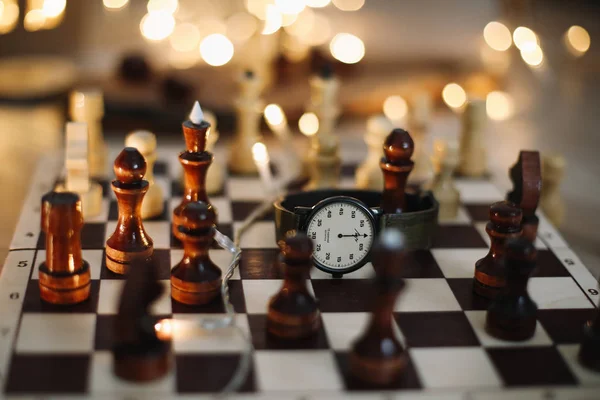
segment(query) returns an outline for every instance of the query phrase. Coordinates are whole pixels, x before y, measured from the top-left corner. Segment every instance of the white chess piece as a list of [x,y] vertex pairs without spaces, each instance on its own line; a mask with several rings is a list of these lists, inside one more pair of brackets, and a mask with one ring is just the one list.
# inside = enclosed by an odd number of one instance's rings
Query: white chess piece
[[[220,193],[222,190],[225,178],[225,172],[223,164],[216,160],[215,159],[208,170],[206,180],[206,190],[208,195],[212,195]],[[207,140],[206,150],[213,153],[215,145],[219,138],[219,133],[217,129],[217,121],[215,115],[211,112],[205,109],[204,114],[204,119],[211,124],[211,126]]]
[[467,103],[463,113],[462,120],[462,132],[460,140],[460,159],[458,171],[461,175],[472,177],[482,177],[486,172],[486,156],[484,139],[484,135],[487,121],[487,117],[485,101],[480,99],[473,99]]
[[540,208],[555,227],[561,227],[565,217],[565,205],[560,193],[560,184],[564,176],[564,172],[566,163],[564,157],[558,154],[544,154],[542,158],[542,187],[540,201]]
[[383,144],[386,138],[393,129],[393,125],[391,121],[383,115],[377,115],[370,117],[367,121],[367,128],[364,136],[364,140],[368,147],[368,153],[366,159],[357,169],[355,175],[355,183],[357,188],[375,190],[382,190],[384,181],[380,166],[380,161],[383,154]]
[[164,195],[161,187],[155,183],[154,178],[153,168],[157,158],[157,143],[155,135],[152,132],[144,130],[138,130],[132,132],[125,138],[125,147],[134,147],[143,155],[146,161],[147,167],[146,173],[144,177],[149,183],[149,188],[142,202],[141,213],[143,219],[153,218],[162,214],[164,210]]
[[[459,161],[458,154],[458,144],[453,141],[446,144],[444,150],[438,149],[439,153],[443,153],[440,164],[440,172],[433,186],[433,193],[439,204],[439,212],[438,217],[440,221],[454,220],[457,216],[460,203],[460,194],[455,185],[453,175]],[[437,146],[441,147],[439,141]]]
[[429,158],[427,154],[427,137],[432,110],[432,100],[429,92],[421,92],[412,99],[409,111],[409,131],[413,139],[415,148],[413,157],[414,167],[408,178],[408,183],[413,184],[422,185],[427,182],[431,181],[434,176],[433,169]]

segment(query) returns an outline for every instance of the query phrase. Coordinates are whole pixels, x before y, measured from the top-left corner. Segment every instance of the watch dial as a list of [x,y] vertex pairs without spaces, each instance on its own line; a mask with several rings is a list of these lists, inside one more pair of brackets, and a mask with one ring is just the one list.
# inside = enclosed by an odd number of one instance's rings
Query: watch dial
[[342,202],[329,204],[319,209],[312,217],[308,223],[307,234],[314,242],[314,259],[324,266],[333,269],[345,269],[360,263],[369,254],[373,241],[374,227],[371,219],[364,209],[352,203]]

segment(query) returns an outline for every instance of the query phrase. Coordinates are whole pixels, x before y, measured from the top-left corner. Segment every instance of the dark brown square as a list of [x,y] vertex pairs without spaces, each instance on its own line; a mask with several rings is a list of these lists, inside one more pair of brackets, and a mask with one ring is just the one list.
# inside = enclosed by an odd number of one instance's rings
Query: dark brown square
[[537,265],[532,274],[532,277],[568,277],[571,275],[566,268],[562,264],[560,260],[556,257],[552,251],[548,250],[538,250],[537,257]]
[[434,234],[432,246],[434,248],[486,248],[488,247],[479,233],[473,226],[451,225],[439,225]]
[[82,393],[86,392],[90,359],[90,355],[24,355],[14,354],[6,384],[6,392],[12,394],[38,393],[51,394]]
[[464,206],[465,207],[472,220],[475,222],[489,222],[489,216],[490,204],[469,204]]
[[[105,231],[106,227],[104,223],[85,223],[82,229],[81,233],[81,237],[82,249],[104,249],[105,245]],[[37,244],[37,249],[46,249],[45,242],[46,237],[44,232],[40,231]]]
[[[112,350],[114,337],[115,325],[117,317],[116,315],[97,315],[96,320],[95,332],[94,349],[97,350]],[[157,322],[162,319],[171,318],[171,315],[162,315],[158,316],[154,315],[149,317],[154,321]]]
[[175,179],[171,181],[171,196],[172,198],[179,197],[183,197],[183,193],[184,189],[182,182],[178,179]]
[[404,313],[394,313],[394,317],[400,328],[405,338],[408,347],[442,347],[465,346],[479,346],[480,344],[468,320],[463,312],[408,312]]
[[242,252],[239,268],[242,279],[282,279],[283,275],[278,262],[279,252],[277,249],[247,249]]
[[473,279],[469,278],[463,278],[459,279],[446,279],[455,297],[459,303],[462,310],[487,310],[491,304],[491,300],[478,295],[473,292]]
[[356,169],[358,168],[358,164],[343,164],[341,167],[341,177],[349,177],[353,178],[355,175]]
[[579,343],[583,337],[582,334],[584,323],[593,319],[598,310],[594,309],[548,309],[546,310],[538,310],[538,319],[554,343],[560,344],[571,343]]
[[[182,393],[217,392],[222,390],[229,381],[238,367],[240,356],[229,354],[212,354],[208,355],[176,355],[175,359],[177,371],[176,377],[177,383],[177,392]],[[256,392],[255,375],[252,367],[245,381],[240,390],[242,392]],[[251,359],[250,366],[254,365]]]
[[156,161],[153,168],[153,172],[155,176],[166,175],[168,174],[168,163],[164,161]]
[[248,319],[253,343],[255,350],[283,350],[328,349],[329,347],[327,336],[323,326],[322,320],[318,333],[310,337],[302,339],[282,339],[268,333],[267,328],[267,315],[249,314]]
[[52,313],[96,313],[99,296],[100,280],[91,280],[90,294],[89,298],[83,302],[73,305],[58,305],[45,302],[40,297],[39,280],[30,279],[28,283],[23,304],[23,312]]
[[[181,313],[225,313],[221,297],[219,296],[208,304],[193,306],[180,303],[171,298],[172,307],[172,311],[174,314]],[[246,313],[246,308],[242,283],[240,280],[229,280],[229,286],[230,300],[236,313]]]
[[535,348],[508,348],[486,349],[496,369],[499,373],[507,386],[558,385],[573,385],[577,383],[575,378],[570,371],[568,367],[555,347],[537,347]]
[[118,203],[115,199],[111,199],[109,205],[108,220],[111,221],[117,221],[118,219]]
[[407,364],[399,379],[390,385],[384,387],[380,386],[375,387],[359,380],[350,374],[349,365],[349,353],[341,352],[336,352],[335,357],[338,368],[343,378],[345,389],[351,391],[366,391],[397,390],[419,389],[422,388],[421,382],[408,352],[406,352]]
[[372,281],[367,279],[345,279],[314,280],[311,281],[314,292],[316,297],[319,302],[319,309],[323,312],[370,312],[372,305],[372,297],[374,294],[374,287]]
[[[234,221],[242,221],[246,219],[252,212],[262,204],[261,202],[247,201],[232,201],[231,204],[232,216]],[[263,215],[259,220],[262,221],[274,221],[274,211],[272,210]]]
[[403,278],[443,278],[444,276],[433,256],[429,250],[417,250],[416,251],[408,252],[401,272]]
[[103,198],[106,198],[110,197],[110,193],[112,192],[111,181],[112,180],[104,179],[100,179],[94,178],[94,181],[98,183],[102,188]]

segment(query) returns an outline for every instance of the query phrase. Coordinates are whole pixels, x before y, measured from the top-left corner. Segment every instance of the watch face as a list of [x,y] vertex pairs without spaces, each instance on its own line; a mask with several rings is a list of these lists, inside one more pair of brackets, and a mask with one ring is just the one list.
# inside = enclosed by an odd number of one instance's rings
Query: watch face
[[340,199],[332,198],[318,204],[308,219],[306,228],[307,234],[314,242],[314,249],[313,256],[315,263],[319,268],[329,272],[347,272],[356,269],[365,264],[372,245],[375,230],[373,217],[368,209],[359,202],[351,198],[344,198]]

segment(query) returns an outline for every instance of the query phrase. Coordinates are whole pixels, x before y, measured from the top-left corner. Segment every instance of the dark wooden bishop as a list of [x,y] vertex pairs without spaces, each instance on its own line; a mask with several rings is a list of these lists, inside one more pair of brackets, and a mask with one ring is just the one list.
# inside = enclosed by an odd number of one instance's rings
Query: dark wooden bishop
[[400,232],[391,228],[384,231],[372,250],[372,261],[376,274],[374,282],[375,288],[371,318],[367,329],[353,345],[349,360],[350,372],[355,378],[371,385],[382,386],[390,384],[399,378],[407,364],[406,354],[394,331],[393,324],[393,312],[395,303],[405,283],[401,276],[405,256],[404,247],[404,238]]
[[591,369],[597,372],[600,372],[600,312],[596,311],[596,315],[594,319],[586,322],[583,328],[583,336],[578,357],[581,364],[587,368]]
[[186,150],[180,153],[178,157],[184,172],[184,189],[182,201],[173,211],[172,226],[172,231],[175,237],[182,240],[182,236],[178,228],[183,222],[181,218],[182,211],[186,205],[191,202],[201,201],[210,204],[206,191],[206,175],[209,167],[213,160],[213,155],[206,150],[207,137],[209,133],[210,123],[204,120],[199,124],[195,124],[189,120],[185,120],[182,125],[183,132],[186,144]]
[[149,306],[158,299],[164,290],[162,285],[158,282],[157,267],[150,259],[133,261],[131,268],[121,294],[118,311],[115,322],[113,344],[113,370],[116,375],[125,380],[139,382],[150,381],[164,376],[169,370],[171,363],[171,339],[169,331],[165,333],[161,330],[165,326],[170,326],[168,320],[157,323],[154,317],[150,315]]
[[502,340],[515,341],[522,341],[531,338],[535,333],[537,317],[537,306],[527,292],[527,284],[530,276],[536,265],[537,251],[529,239],[523,238],[513,239],[506,242],[505,263],[506,285],[491,304],[486,316],[486,331],[491,335]]
[[87,299],[90,293],[90,268],[88,264],[82,257],[80,233],[83,226],[82,204],[78,195],[70,192],[51,192],[44,195],[41,202],[41,229],[45,233],[46,253],[46,260],[39,266],[39,280],[40,296],[42,300],[55,304],[73,304],[81,302]]
[[506,201],[502,201],[490,205],[490,221],[486,226],[486,231],[490,238],[491,242],[491,246],[487,255],[476,262],[473,288],[475,293],[490,299],[495,298],[502,288],[506,285],[504,261],[505,251],[505,244],[508,239],[516,238],[520,237],[522,232],[521,227],[522,211],[513,203]]
[[383,146],[384,156],[379,163],[384,176],[384,187],[382,195],[382,207],[384,212],[389,214],[406,212],[405,190],[408,177],[414,166],[414,162],[410,159],[414,150],[414,143],[409,133],[402,129],[397,128],[392,131],[386,139]]
[[197,201],[186,204],[181,213],[180,220],[182,224],[177,227],[184,247],[184,254],[182,259],[171,271],[171,294],[174,299],[182,303],[193,305],[200,305],[208,303],[219,295],[222,275],[221,270],[211,260],[209,256],[209,250],[213,241],[216,217],[213,207],[203,202]]
[[114,161],[114,172],[117,178],[112,183],[112,188],[117,198],[118,206],[118,219],[116,229],[107,241],[106,246],[106,265],[112,271],[118,274],[126,274],[133,260],[145,260],[153,254],[153,242],[143,227],[141,215],[141,209],[143,198],[149,188],[149,182],[143,179],[146,172],[146,163],[144,158],[137,149],[130,147],[125,147]]
[[284,279],[283,285],[277,294],[270,299],[268,307],[267,322],[267,329],[269,333],[280,338],[293,339],[308,337],[316,333],[320,326],[320,314],[317,301],[309,292],[306,284],[312,264],[313,243],[304,233],[298,233],[294,236],[286,238],[283,243],[281,256]]
[[542,183],[540,155],[538,151],[520,151],[518,159],[516,163],[509,171],[509,175],[513,184],[513,191],[509,192],[507,196],[507,200],[513,202],[522,209],[523,215],[522,222],[523,236],[532,242],[536,240],[539,220],[535,213],[540,199]]

